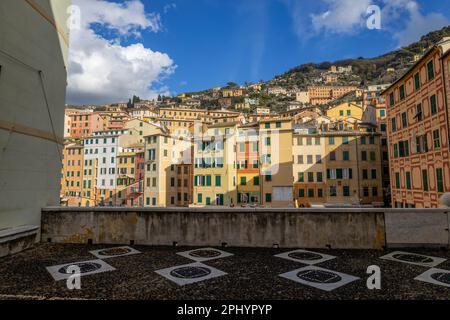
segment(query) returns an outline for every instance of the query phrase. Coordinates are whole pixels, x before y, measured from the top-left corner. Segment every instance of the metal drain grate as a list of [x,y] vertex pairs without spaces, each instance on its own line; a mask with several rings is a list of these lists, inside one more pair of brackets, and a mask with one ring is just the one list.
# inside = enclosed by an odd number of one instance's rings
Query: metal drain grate
[[426,256],[419,255],[413,254],[394,254],[392,257],[398,260],[415,263],[432,263],[433,261],[433,259]]
[[311,252],[302,252],[298,251],[300,252],[293,252],[288,254],[288,257],[299,260],[309,260],[307,261],[319,260],[323,258],[324,257],[320,254],[318,254]]
[[338,274],[332,272],[321,270],[305,270],[297,273],[297,277],[305,281],[316,283],[336,283],[342,280],[342,276],[341,278]]
[[416,280],[433,284],[450,288],[450,270],[439,269],[435,268],[431,268],[415,278],[415,280]]
[[188,250],[190,251],[178,252],[177,254],[189,259],[199,262],[202,262],[210,260],[228,257],[234,255],[232,254],[219,249],[211,248],[197,248],[199,249]]
[[450,285],[450,273],[438,272],[434,273],[429,276],[436,281],[437,281],[444,284]]
[[140,252],[131,247],[125,246],[121,246],[123,247],[116,247],[99,249],[99,250],[90,251],[90,253],[97,257],[97,258],[104,259],[119,257],[132,255],[137,254],[141,253]]
[[190,252],[189,255],[193,257],[202,258],[212,258],[217,257],[221,255],[221,252],[214,250],[202,249],[198,249],[200,250],[195,250]]
[[155,271],[156,273],[177,284],[181,286],[203,281],[214,278],[220,277],[227,274],[226,273],[215,268],[206,265],[199,262],[195,262],[190,264],[177,266],[172,267]]
[[297,249],[297,250],[286,252],[279,254],[275,255],[275,257],[277,257],[305,264],[312,265],[324,262],[335,258],[335,256],[333,256],[326,254],[315,252],[305,250],[301,249]]
[[81,263],[77,263],[65,266],[59,269],[58,272],[64,274],[70,274],[72,273],[68,271],[69,267],[74,266],[75,266],[79,267],[81,274],[82,274],[95,271],[101,269],[102,265],[98,264],[99,263],[87,262],[83,262]]
[[114,248],[110,249],[106,249],[98,252],[99,255],[104,256],[112,256],[123,255],[131,252],[131,249],[127,248]]
[[408,252],[399,251],[395,251],[381,257],[379,258],[381,259],[410,264],[422,266],[427,267],[434,267],[446,260],[445,258],[436,257],[420,254]]
[[85,276],[98,273],[106,272],[115,270],[116,269],[102,260],[98,259],[96,260],[82,261],[57,265],[48,267],[46,267],[47,270],[56,281],[58,281],[69,278],[73,274],[69,272],[69,267],[73,266],[77,266],[80,270],[81,275]]
[[173,277],[185,279],[194,279],[204,277],[210,274],[211,274],[211,270],[209,268],[203,267],[182,267],[172,270],[170,273]]
[[327,291],[331,291],[345,285],[350,283],[359,279],[360,278],[346,274],[335,271],[322,268],[315,266],[308,266],[278,275],[283,278],[288,279],[301,284],[323,290]]

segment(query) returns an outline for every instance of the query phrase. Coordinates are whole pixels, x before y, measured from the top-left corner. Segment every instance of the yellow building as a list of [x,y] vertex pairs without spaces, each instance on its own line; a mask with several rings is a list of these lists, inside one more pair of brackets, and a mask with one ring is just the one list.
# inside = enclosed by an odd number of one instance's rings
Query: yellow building
[[259,127],[258,123],[251,123],[249,124],[241,125],[238,127],[237,148],[237,189],[238,203],[241,205],[259,205],[261,200],[261,194],[259,152]]
[[259,123],[259,150],[261,166],[260,169],[261,179],[261,195],[262,199],[261,204],[265,206],[276,207],[280,207],[293,206],[292,155],[292,141],[293,137],[292,122],[290,118],[284,119],[273,119],[261,120]]
[[116,189],[117,195],[117,201],[118,205],[126,205],[129,193],[132,190],[129,190],[129,186],[133,185],[136,181],[135,171],[136,167],[135,163],[137,150],[132,150],[128,148],[124,148],[123,152],[120,152],[117,157],[117,185]]
[[192,183],[189,177],[192,176],[192,160],[191,139],[190,135],[180,136],[172,134],[170,131],[163,127],[154,127],[151,133],[145,137],[145,178],[144,191],[145,206],[161,207],[176,206],[186,206],[192,202]]
[[381,166],[380,147],[380,134],[367,132],[338,132],[325,132],[325,151],[326,155],[325,159],[327,188],[327,203],[336,204],[349,204],[358,205],[363,204],[367,205],[382,206],[383,202]]
[[211,205],[220,206],[235,206],[237,203],[237,187],[236,149],[237,123],[218,123],[206,127],[200,134],[195,136],[194,145],[194,179],[193,204],[196,206],[207,206]]
[[327,110],[326,115],[328,117],[333,121],[337,121],[348,120],[349,118],[353,118],[357,120],[361,120],[363,115],[363,109],[362,104],[359,104],[351,102],[345,102],[331,108]]
[[325,149],[325,138],[320,135],[317,129],[305,129],[301,130],[295,130],[293,137],[293,145],[292,149],[293,155],[293,174],[295,207],[307,207],[318,204],[323,205],[326,201],[326,178],[325,174],[326,170],[325,163],[326,154]]

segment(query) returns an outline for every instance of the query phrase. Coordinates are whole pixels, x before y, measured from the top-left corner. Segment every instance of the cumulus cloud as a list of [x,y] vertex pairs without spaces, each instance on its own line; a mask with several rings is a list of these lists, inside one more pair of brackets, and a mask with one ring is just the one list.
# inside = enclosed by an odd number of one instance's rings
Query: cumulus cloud
[[405,26],[402,30],[393,32],[394,37],[397,41],[397,45],[400,47],[408,45],[420,39],[420,37],[427,33],[441,28],[448,25],[449,21],[445,16],[440,13],[430,13],[425,15],[421,13],[419,4],[413,0],[385,0],[385,5],[382,12],[383,19],[387,25],[391,22],[399,18],[401,15],[406,13],[408,16]]
[[360,0],[356,1],[352,0],[325,0],[328,7],[327,10],[318,14],[312,14],[311,17],[313,27],[316,32],[324,31],[332,33],[352,33],[363,25],[365,21],[364,19],[367,9],[371,5],[371,0]]
[[[159,15],[154,13],[146,14],[144,6],[140,0],[134,0],[121,3],[115,3],[102,0],[73,0],[73,4],[78,5],[81,10],[81,26],[71,30],[68,79],[67,102],[73,104],[99,104],[120,101],[125,101],[134,94],[146,99],[153,98],[159,94],[169,94],[168,89],[160,83],[163,79],[173,73],[176,66],[172,60],[167,54],[154,51],[138,42],[122,45],[123,39],[138,39],[143,31],[159,32],[162,27]],[[104,32],[99,32],[98,26],[103,28]],[[161,87],[156,90],[154,86]],[[109,36],[104,36],[107,32]]]
[[399,46],[404,46],[416,41],[423,35],[429,32],[443,27],[449,24],[449,19],[438,12],[432,12],[424,15],[417,0],[321,0],[314,2],[315,8],[311,5],[308,9],[304,3],[310,4],[311,3],[298,0],[279,0],[286,4],[290,10],[293,21],[294,30],[298,37],[302,41],[307,40],[314,36],[325,34],[339,35],[354,34],[359,32],[366,28],[366,22],[368,15],[367,10],[370,5],[379,5],[381,8],[381,17],[382,31],[390,33]]

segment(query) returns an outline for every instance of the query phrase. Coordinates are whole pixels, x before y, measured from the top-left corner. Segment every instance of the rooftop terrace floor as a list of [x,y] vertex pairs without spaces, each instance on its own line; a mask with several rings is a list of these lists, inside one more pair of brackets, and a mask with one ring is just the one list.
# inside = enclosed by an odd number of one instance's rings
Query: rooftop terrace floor
[[[116,270],[81,276],[81,290],[68,290],[65,280],[56,281],[45,267],[98,259],[88,251],[116,247],[109,245],[72,245],[71,244],[38,244],[33,248],[21,253],[0,259],[0,299],[277,299],[450,299],[450,287],[420,281],[413,279],[432,267],[379,259],[395,250],[310,250],[316,252],[336,256],[314,266],[342,273],[341,280],[346,278],[345,274],[360,278],[330,291],[326,291],[278,276],[309,265],[273,256],[293,250],[282,248],[278,249],[238,248],[233,247],[217,248],[233,255],[202,262],[207,266],[212,267],[225,273],[220,276],[191,284],[181,286],[154,271],[171,267],[195,263],[190,259],[176,253],[197,248],[177,247],[159,247],[131,246],[142,253],[102,259]],[[450,252],[437,249],[408,249],[404,251],[446,259],[434,267],[450,271]],[[369,265],[378,265],[381,269],[381,290],[370,290],[365,286],[369,276],[366,272]],[[336,274],[322,273],[314,283],[335,285]],[[185,269],[188,275],[193,275],[201,269],[191,270]],[[444,275],[445,280],[450,286],[449,277]],[[318,275],[309,273],[305,277],[313,277]],[[428,263],[430,259],[423,259],[424,264]],[[178,270],[178,276],[184,272]]]

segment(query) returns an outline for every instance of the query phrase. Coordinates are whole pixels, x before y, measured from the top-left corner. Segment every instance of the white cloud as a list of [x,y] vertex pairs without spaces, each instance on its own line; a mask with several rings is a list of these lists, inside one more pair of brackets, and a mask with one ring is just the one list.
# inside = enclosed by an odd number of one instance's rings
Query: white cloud
[[[153,51],[140,43],[122,45],[122,38],[128,38],[139,37],[142,31],[146,30],[157,32],[162,29],[159,14],[146,14],[144,6],[140,0],[128,1],[120,4],[101,0],[73,0],[73,4],[77,5],[81,8],[82,19],[81,28],[71,30],[71,35],[67,99],[69,103],[78,104],[97,104],[120,101],[125,101],[134,94],[144,98],[153,98],[159,93],[168,94],[168,89],[164,87],[157,90],[151,88],[155,85],[161,85],[161,80],[173,73],[176,66],[172,60],[167,54]],[[93,29],[93,24],[99,25],[113,35],[111,39],[107,39]]]
[[424,15],[420,12],[419,4],[413,0],[385,0],[385,6],[382,13],[383,18],[386,24],[394,21],[399,18],[402,13],[408,15],[408,19],[403,30],[398,31],[394,31],[393,35],[396,40],[399,47],[405,46],[419,40],[421,36],[425,35],[427,33],[441,28],[449,24],[449,20],[445,16],[440,13],[431,13]]
[[313,27],[316,32],[326,31],[330,33],[352,33],[365,24],[365,19],[367,8],[371,5],[371,0],[325,0],[328,6],[327,10],[317,14],[312,14],[311,17]]

